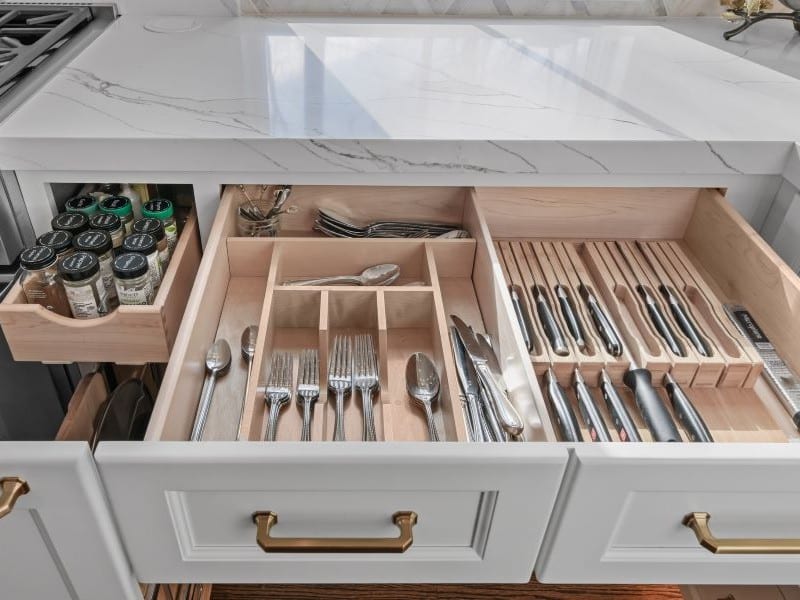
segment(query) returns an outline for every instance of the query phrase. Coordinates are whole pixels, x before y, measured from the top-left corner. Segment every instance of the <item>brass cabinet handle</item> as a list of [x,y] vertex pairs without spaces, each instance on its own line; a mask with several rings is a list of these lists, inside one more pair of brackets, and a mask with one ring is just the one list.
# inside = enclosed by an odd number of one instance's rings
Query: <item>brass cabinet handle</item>
[[412,528],[417,522],[417,513],[410,511],[395,512],[392,518],[393,522],[400,530],[400,537],[392,538],[278,538],[270,537],[270,529],[279,521],[276,513],[268,511],[253,513],[253,520],[257,526],[257,543],[266,552],[309,553],[356,553],[360,552],[377,553],[403,553],[413,544]]
[[0,518],[4,517],[10,513],[19,497],[28,493],[30,489],[26,481],[17,477],[8,477],[0,479]]
[[682,523],[693,530],[700,545],[715,554],[800,554],[800,539],[739,538],[718,539],[711,533],[709,525],[710,514],[703,512],[693,512],[684,516]]

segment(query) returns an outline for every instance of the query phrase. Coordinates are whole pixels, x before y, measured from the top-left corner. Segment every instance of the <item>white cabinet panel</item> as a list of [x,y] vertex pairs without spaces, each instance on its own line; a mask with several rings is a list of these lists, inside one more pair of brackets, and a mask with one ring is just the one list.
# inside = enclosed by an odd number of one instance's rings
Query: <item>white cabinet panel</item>
[[564,489],[536,567],[537,577],[544,582],[791,584],[800,583],[800,554],[771,555],[755,554],[713,554],[700,546],[693,532],[681,523],[684,516],[694,511],[711,514],[710,527],[716,538],[800,538],[800,444],[687,444],[589,444],[577,447],[567,472]]
[[2,442],[0,446],[0,478],[19,477],[28,483],[30,491],[19,498],[11,512],[0,520],[0,583],[3,598],[26,600],[107,600],[112,599],[133,600],[141,596],[120,544],[88,445],[77,442]]
[[[147,442],[100,444],[96,458],[136,574],[142,581],[289,582],[429,582],[528,581],[562,476],[568,452],[561,445],[521,444],[380,443],[325,443]],[[397,537],[398,531],[390,519],[396,511],[415,511],[418,515],[412,546],[403,554],[352,554],[264,553],[257,544],[253,512],[274,511],[280,519],[271,532],[277,537]]]

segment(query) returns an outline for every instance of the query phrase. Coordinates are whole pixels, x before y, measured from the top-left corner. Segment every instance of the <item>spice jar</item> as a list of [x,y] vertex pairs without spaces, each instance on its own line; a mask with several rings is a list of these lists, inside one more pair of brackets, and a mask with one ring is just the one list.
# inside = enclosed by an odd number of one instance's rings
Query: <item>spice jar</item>
[[81,213],[62,213],[55,216],[51,221],[51,228],[55,231],[57,230],[69,232],[74,236],[89,229],[89,220],[87,216]]
[[108,297],[108,303],[109,309],[114,308],[117,303],[117,296],[113,278],[112,263],[113,259],[112,252],[112,243],[110,235],[104,231],[96,230],[89,230],[76,236],[73,243],[74,247],[77,251],[83,251],[95,254],[98,258],[100,265],[100,275]]
[[99,203],[100,211],[109,214],[113,214],[119,217],[122,223],[126,235],[130,235],[132,231],[133,217],[133,213],[131,201],[127,197],[121,196],[110,196],[102,199]]
[[69,213],[80,213],[84,214],[88,217],[90,217],[98,212],[98,200],[92,196],[86,195],[69,198],[65,204],[65,210]]
[[163,273],[165,273],[171,256],[162,221],[154,218],[144,218],[134,222],[133,229],[134,233],[147,233],[151,235],[156,239],[160,265]]
[[166,199],[153,199],[146,203],[142,209],[142,215],[146,218],[155,218],[162,221],[169,248],[170,257],[171,256],[177,243],[178,235],[177,223],[174,217],[174,208],[172,202]]
[[73,238],[72,234],[66,231],[57,230],[59,231],[51,231],[41,235],[37,240],[37,245],[50,247],[55,251],[57,260],[73,253]]
[[110,235],[114,252],[118,252],[119,248],[121,248],[125,233],[122,223],[119,217],[112,214],[100,213],[89,218],[90,229],[104,231]]
[[58,276],[56,252],[50,247],[40,245],[24,249],[20,255],[20,265],[22,269],[21,285],[28,304],[38,304],[55,313],[64,316],[70,316],[70,309],[66,293]]
[[154,297],[154,291],[148,271],[150,267],[145,256],[138,253],[122,253],[113,260],[113,270],[117,294],[121,305],[147,305],[152,304]]
[[147,258],[149,266],[149,274],[154,290],[158,288],[160,284],[162,275],[160,264],[158,257],[157,244],[155,237],[150,234],[144,233],[134,233],[125,238],[121,249],[125,252],[135,252],[143,255]]
[[59,263],[58,271],[61,277],[72,314],[75,318],[82,319],[98,318],[108,313],[107,297],[105,287],[100,276],[100,264],[97,256],[89,252],[79,251],[63,259]]

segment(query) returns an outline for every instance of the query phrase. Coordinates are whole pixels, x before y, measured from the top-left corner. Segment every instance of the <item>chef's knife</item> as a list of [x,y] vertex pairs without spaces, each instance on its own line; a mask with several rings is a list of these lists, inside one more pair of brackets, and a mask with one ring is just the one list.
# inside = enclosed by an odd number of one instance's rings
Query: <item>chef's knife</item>
[[622,344],[617,334],[608,317],[592,292],[581,281],[579,285],[579,292],[585,303],[595,325],[596,330],[602,339],[606,348],[611,355],[615,357],[621,356],[622,352]]
[[711,434],[702,418],[691,401],[670,373],[668,371],[664,377],[664,384],[671,402],[675,415],[688,434],[690,441],[695,442],[714,442]]
[[557,297],[570,334],[580,350],[586,349],[586,343],[582,325],[571,299],[564,285],[559,284],[555,286],[555,293]]
[[450,316],[458,332],[465,349],[474,366],[480,381],[485,388],[493,403],[496,415],[503,429],[511,435],[519,435],[523,430],[522,420],[508,398],[502,384],[495,378],[488,363],[489,359],[474,334],[464,322],[456,315]]
[[534,331],[527,305],[524,298],[524,293],[521,287],[517,284],[513,284],[508,287],[512,303],[513,308],[527,349],[529,353],[536,351],[536,345],[534,335]]
[[621,397],[614,386],[605,369],[602,369],[600,376],[600,387],[602,394],[607,406],[615,429],[621,441],[626,442],[640,442],[642,441],[637,428]]
[[576,416],[563,389],[558,382],[551,368],[547,368],[545,377],[547,388],[547,396],[552,406],[555,416],[556,424],[558,425],[563,441],[574,442],[583,442],[583,437]]
[[472,428],[471,435],[472,440],[478,442],[486,441],[483,434],[482,422],[483,418],[480,412],[479,401],[480,390],[478,386],[477,375],[471,361],[468,359],[459,335],[455,327],[451,326],[449,330],[451,344],[455,360],[458,378],[465,398]]
[[574,368],[574,373],[573,386],[578,402],[578,407],[589,433],[591,440],[595,442],[607,442],[612,440],[608,430],[599,410],[578,368]]
[[569,355],[569,350],[560,327],[553,313],[548,299],[543,289],[540,285],[532,285],[531,290],[537,306],[537,311],[539,318],[541,324],[553,350],[558,356],[565,356]]

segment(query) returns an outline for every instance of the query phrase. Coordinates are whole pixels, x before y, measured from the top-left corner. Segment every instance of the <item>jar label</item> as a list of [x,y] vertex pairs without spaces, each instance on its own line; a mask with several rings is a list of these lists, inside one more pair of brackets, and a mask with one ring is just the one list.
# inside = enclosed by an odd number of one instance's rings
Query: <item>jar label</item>
[[157,252],[154,252],[147,256],[148,264],[148,272],[154,289],[158,288],[161,282],[161,270],[160,263]]
[[109,299],[113,299],[116,298],[116,289],[114,283],[114,279],[112,267],[113,260],[110,252],[108,252],[105,259],[100,259],[100,275],[106,292]]
[[101,316],[100,301],[95,286],[91,285],[84,285],[79,287],[71,286],[65,286],[65,290],[67,295],[73,316],[80,319],[96,318]]
[[173,221],[169,224],[165,221],[165,225],[164,229],[167,240],[170,253],[172,253],[177,243],[178,236],[177,229],[177,224]]
[[153,289],[149,280],[141,287],[126,287],[124,284],[117,287],[117,293],[119,298],[120,304],[129,305],[148,305],[152,303]]

